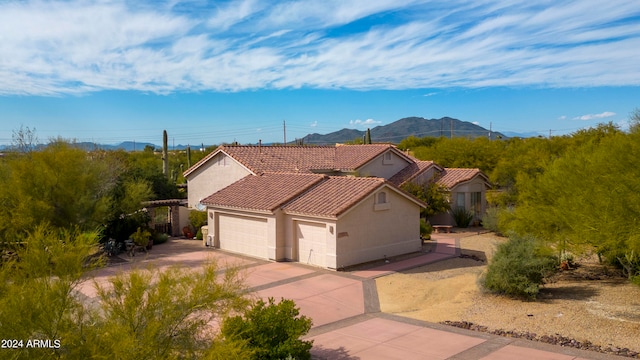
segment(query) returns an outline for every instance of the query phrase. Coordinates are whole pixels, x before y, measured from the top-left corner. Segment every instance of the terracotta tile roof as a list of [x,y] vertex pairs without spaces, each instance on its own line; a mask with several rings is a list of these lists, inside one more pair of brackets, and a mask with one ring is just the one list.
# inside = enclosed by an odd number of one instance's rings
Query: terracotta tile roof
[[390,149],[400,156],[405,156],[410,163],[411,159],[391,144],[370,144],[364,145],[314,146],[231,146],[223,145],[184,172],[185,177],[190,174],[220,152],[227,153],[254,173],[273,172],[308,173],[320,170],[331,170],[353,171]]
[[332,176],[309,190],[283,207],[284,210],[289,213],[296,213],[308,215],[320,215],[336,217],[363,199],[372,192],[385,184],[385,180],[381,178],[375,178]]
[[482,176],[485,181],[488,182],[488,178],[479,169],[475,168],[445,168],[437,182],[445,186],[450,189],[462,182],[468,181],[472,179],[478,175]]
[[325,179],[324,175],[310,174],[278,173],[267,173],[260,175],[249,175],[209,196],[202,200],[203,204],[207,205],[238,208],[244,209],[273,211],[280,206],[294,198],[309,188]]
[[425,171],[434,166],[441,171],[442,169],[432,161],[428,161],[414,160],[415,162],[407,166],[399,172],[392,176],[388,181],[396,186],[400,186],[405,183],[412,180]]
[[368,162],[395,146],[388,144],[368,144],[366,145],[339,145],[335,147],[336,152],[334,168],[341,170],[354,170],[364,165]]
[[255,173],[264,172],[272,172],[309,173],[314,169],[332,169],[335,155],[335,147],[285,146],[225,146],[224,151]]

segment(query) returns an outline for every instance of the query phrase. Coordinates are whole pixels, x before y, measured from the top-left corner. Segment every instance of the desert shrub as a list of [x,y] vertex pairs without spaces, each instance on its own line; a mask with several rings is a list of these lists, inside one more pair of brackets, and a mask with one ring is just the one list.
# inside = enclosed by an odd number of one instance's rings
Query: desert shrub
[[498,219],[499,207],[492,206],[487,208],[485,213],[482,218],[482,224],[483,228],[496,233],[500,234],[498,223]]
[[147,230],[140,227],[138,227],[136,231],[132,235],[131,233],[130,237],[134,242],[136,245],[141,246],[147,246],[148,243],[151,238],[151,233]]
[[529,237],[520,237],[512,235],[507,242],[503,243],[499,246],[490,263],[486,273],[481,280],[482,287],[491,292],[526,299],[535,299],[545,278],[557,270],[557,259],[551,255],[551,250],[543,248],[536,239]]
[[203,238],[202,227],[201,227],[197,229],[196,235],[196,239],[198,240],[202,240]]
[[153,237],[154,241],[154,245],[156,245],[164,243],[168,240],[168,234],[160,233],[161,232],[156,232]]
[[207,212],[205,211],[200,211],[194,210],[189,213],[189,218],[191,226],[196,230],[196,231],[202,227],[202,226],[207,225]]
[[[224,318],[230,313],[244,310],[248,304],[243,284],[236,269],[227,269],[224,275],[219,275],[218,268],[214,263],[206,265],[204,269],[194,270],[177,267],[164,271],[137,270],[111,278],[107,286],[96,285],[100,301],[98,310],[90,312],[91,326],[85,329],[82,341],[74,350],[77,358],[93,358],[106,354],[113,358],[150,359],[190,359],[211,357],[210,350],[220,351],[222,347],[231,350],[229,345],[240,344],[231,342],[226,345],[215,335],[215,329],[211,324],[214,319]],[[242,355],[234,358],[246,358],[248,351],[236,348]]]
[[292,300],[283,299],[276,304],[273,298],[269,298],[267,304],[261,299],[245,312],[243,316],[236,316],[228,318],[223,322],[221,332],[225,340],[244,342],[250,349],[254,351],[252,359],[285,359],[290,357],[295,359],[302,360],[311,358],[310,350],[314,341],[305,341],[298,339],[307,333],[311,327],[312,323],[311,319],[303,315],[299,315],[299,310]]
[[457,227],[463,228],[467,228],[473,219],[473,214],[469,211],[467,210],[463,207],[457,207],[453,209],[450,211],[455,222]]
[[429,238],[433,230],[433,229],[430,223],[425,219],[421,218],[420,221],[420,232],[421,236],[426,237],[424,238]]

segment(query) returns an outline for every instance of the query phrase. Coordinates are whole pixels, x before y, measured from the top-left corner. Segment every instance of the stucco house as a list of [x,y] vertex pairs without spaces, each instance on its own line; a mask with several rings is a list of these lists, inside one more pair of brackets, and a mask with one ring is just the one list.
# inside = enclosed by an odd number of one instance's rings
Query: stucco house
[[[466,198],[467,190],[475,190],[476,179],[487,179],[476,169],[464,174],[456,169],[445,169],[431,162],[417,160],[391,145],[385,144],[307,147],[295,146],[221,146],[186,171],[184,175],[188,182],[188,202],[190,207],[208,211],[208,244],[225,250],[277,261],[295,261],[332,269],[338,269],[352,265],[420,250],[419,215],[423,203],[399,188],[405,181],[425,181],[435,178],[452,185],[452,194],[464,193]],[[480,199],[484,202],[484,189],[480,189]],[[462,199],[462,195],[454,195],[453,199]],[[472,172],[477,175],[467,179]]]

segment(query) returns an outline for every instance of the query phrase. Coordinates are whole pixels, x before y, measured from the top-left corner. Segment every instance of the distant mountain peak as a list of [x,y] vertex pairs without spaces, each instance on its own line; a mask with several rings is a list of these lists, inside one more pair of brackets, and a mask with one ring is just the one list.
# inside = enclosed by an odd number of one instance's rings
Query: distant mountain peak
[[[388,142],[397,143],[410,136],[423,137],[429,136],[438,137],[462,137],[473,138],[485,136],[492,139],[503,138],[508,138],[502,133],[490,131],[478,125],[468,122],[449,117],[445,117],[438,119],[428,119],[413,116],[400,119],[390,124],[377,126],[371,129],[371,137],[374,142]],[[309,144],[330,144],[341,143],[355,140],[363,137],[365,130],[349,129],[344,128],[338,131],[323,135],[315,133],[304,136],[304,143]]]

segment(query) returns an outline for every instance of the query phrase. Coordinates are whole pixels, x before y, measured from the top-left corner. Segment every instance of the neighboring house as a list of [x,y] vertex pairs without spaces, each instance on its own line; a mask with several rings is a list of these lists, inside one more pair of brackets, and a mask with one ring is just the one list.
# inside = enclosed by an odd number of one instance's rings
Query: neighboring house
[[[478,171],[474,169],[444,169],[431,162],[417,160],[391,145],[382,144],[308,147],[296,146],[221,146],[183,173],[188,183],[188,202],[190,207],[208,211],[209,243],[219,248],[256,257],[278,261],[289,260],[334,269],[420,250],[419,213],[424,204],[398,187],[408,181],[423,182],[438,177],[441,182],[452,185],[452,194],[476,192],[476,177],[458,181],[458,170]],[[484,202],[484,191],[489,183],[481,181],[480,200]],[[486,176],[479,173],[480,178],[486,180]]]
[[[472,213],[474,222],[479,221],[484,213],[487,205],[486,198],[486,190],[490,188],[490,184],[487,176],[480,169],[464,168],[443,168],[430,161],[424,161],[416,160],[415,163],[409,166],[402,171],[392,177],[389,181],[399,187],[408,182],[421,183],[434,180],[449,190],[450,204],[452,208],[461,207]],[[429,219],[432,224],[449,225],[456,225],[450,213],[435,214]]]
[[[486,210],[486,190],[490,188],[490,184],[487,176],[478,169],[460,168],[445,168],[438,178],[438,182],[450,190],[450,203],[452,208],[460,207],[464,208],[473,214],[473,222],[479,222]],[[454,225],[454,222],[450,214],[439,214],[432,217],[431,222],[436,223]]]

